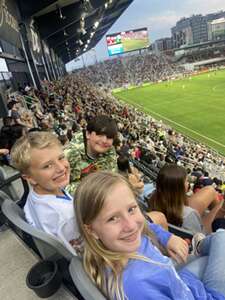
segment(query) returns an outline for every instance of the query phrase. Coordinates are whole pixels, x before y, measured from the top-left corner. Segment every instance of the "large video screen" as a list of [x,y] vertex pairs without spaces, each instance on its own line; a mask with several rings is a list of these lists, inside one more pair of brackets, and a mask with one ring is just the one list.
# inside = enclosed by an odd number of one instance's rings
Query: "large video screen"
[[122,54],[126,52],[133,51],[149,47],[149,43],[148,32],[147,28],[140,28],[142,29],[138,29],[116,33],[109,35],[106,36],[106,39],[108,51],[109,56],[120,54]]

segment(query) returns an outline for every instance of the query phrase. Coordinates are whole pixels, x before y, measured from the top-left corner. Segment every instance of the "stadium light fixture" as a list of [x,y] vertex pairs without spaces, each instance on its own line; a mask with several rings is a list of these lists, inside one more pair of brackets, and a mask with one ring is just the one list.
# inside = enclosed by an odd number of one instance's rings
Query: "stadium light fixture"
[[87,32],[84,28],[81,28],[80,31],[84,36]]
[[94,24],[94,28],[96,29],[99,25],[100,22],[98,21],[97,20]]
[[80,27],[83,28],[85,27],[85,19],[82,17],[81,16],[80,23]]
[[63,16],[61,8],[59,5],[56,5],[56,7],[57,7],[60,19],[67,19],[65,18],[67,17]]

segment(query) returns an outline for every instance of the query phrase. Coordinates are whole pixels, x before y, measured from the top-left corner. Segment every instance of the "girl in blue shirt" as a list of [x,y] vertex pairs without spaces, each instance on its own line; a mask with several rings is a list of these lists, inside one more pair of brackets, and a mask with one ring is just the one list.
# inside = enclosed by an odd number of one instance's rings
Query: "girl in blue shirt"
[[90,175],[82,181],[75,194],[75,210],[79,226],[84,238],[84,246],[83,261],[86,272],[108,299],[127,300],[163,299],[174,299],[184,300],[188,299],[208,300],[212,299],[225,300],[225,257],[223,250],[225,243],[225,231],[218,232],[204,239],[199,248],[204,256],[197,258],[191,263],[177,272],[174,267],[169,257],[164,255],[166,253],[178,262],[185,262],[188,255],[188,247],[185,241],[164,230],[160,226],[146,222],[137,204],[135,195],[130,185],[122,176],[108,172],[97,172]]

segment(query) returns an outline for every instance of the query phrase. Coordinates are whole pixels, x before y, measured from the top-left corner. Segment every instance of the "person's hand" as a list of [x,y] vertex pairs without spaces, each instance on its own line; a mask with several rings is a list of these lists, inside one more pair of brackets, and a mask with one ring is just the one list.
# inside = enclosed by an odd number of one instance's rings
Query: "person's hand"
[[167,244],[167,249],[168,253],[172,259],[173,258],[177,263],[185,263],[187,259],[188,255],[188,251],[189,249],[188,244],[186,241],[179,237],[175,235],[172,235],[169,240]]
[[9,150],[7,149],[0,149],[0,155],[5,155],[9,154]]
[[131,170],[132,174],[133,174],[137,176],[140,174],[140,173],[137,168],[133,167],[131,167]]
[[129,174],[128,177],[129,181],[133,187],[141,191],[141,193],[144,187],[144,185],[143,181],[142,181],[138,178],[136,178],[138,177],[132,174]]

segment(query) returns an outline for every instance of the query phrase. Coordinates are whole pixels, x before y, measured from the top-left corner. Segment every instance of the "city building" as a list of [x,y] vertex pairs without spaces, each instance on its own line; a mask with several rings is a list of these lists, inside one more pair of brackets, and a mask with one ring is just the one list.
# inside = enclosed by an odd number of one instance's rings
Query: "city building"
[[225,18],[218,18],[220,19],[216,19],[211,22],[208,23],[208,36],[209,40],[220,40],[225,39]]
[[154,44],[154,49],[156,52],[160,52],[165,51],[172,49],[172,39],[169,37],[165,37],[167,38],[162,38],[155,41]]
[[[172,42],[173,48],[179,48],[183,46],[187,46],[195,44],[203,43],[215,38],[213,34],[210,33],[210,30],[214,30],[213,28],[219,24],[215,24],[209,25],[217,19],[225,18],[225,12],[221,10],[221,12],[209,14],[204,16],[202,15],[194,15],[188,18],[183,18],[177,22],[175,26],[171,28],[172,38]],[[223,21],[221,26],[223,26]]]

